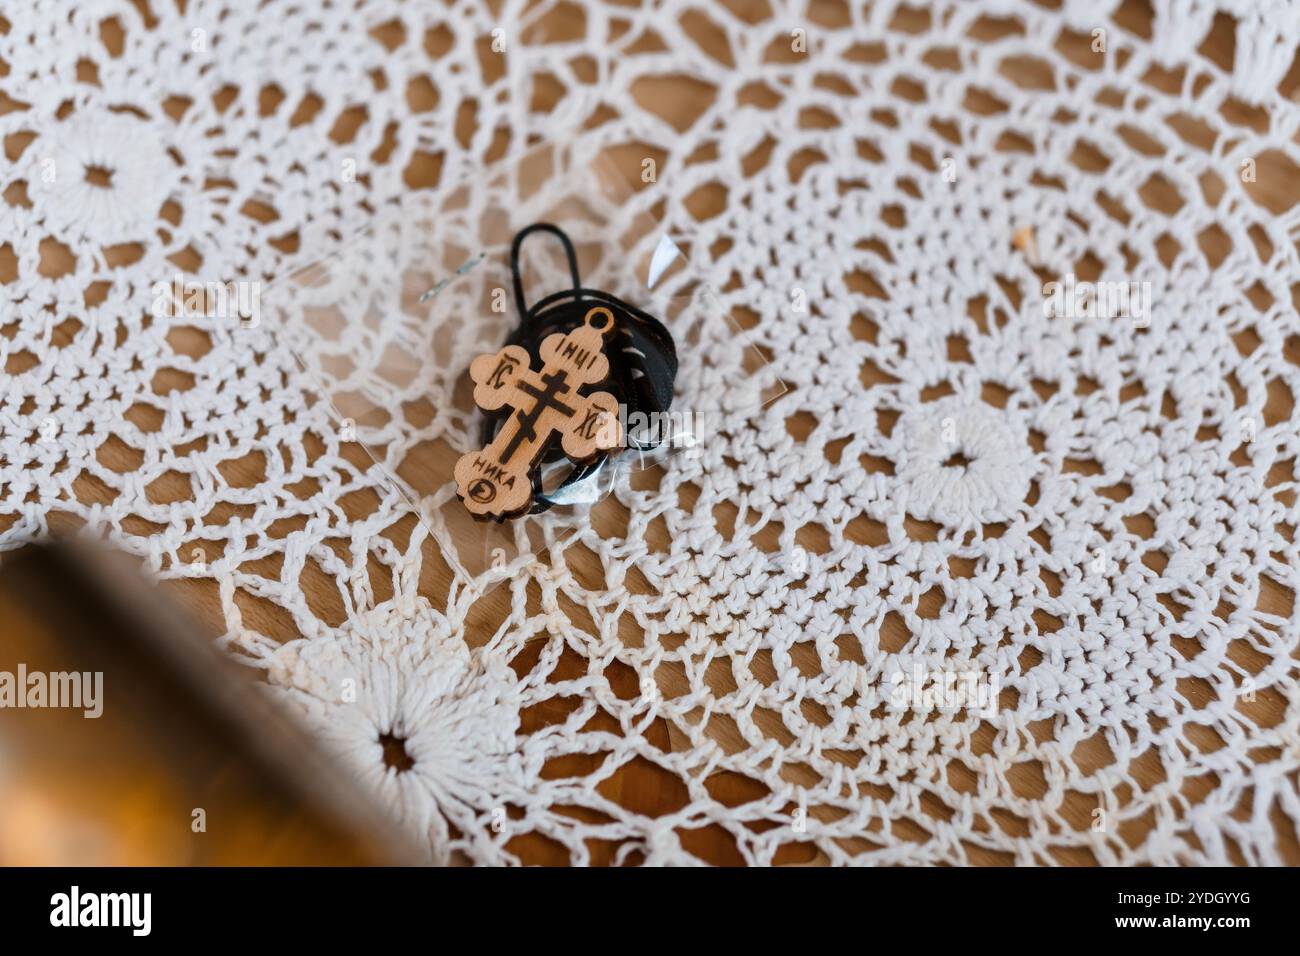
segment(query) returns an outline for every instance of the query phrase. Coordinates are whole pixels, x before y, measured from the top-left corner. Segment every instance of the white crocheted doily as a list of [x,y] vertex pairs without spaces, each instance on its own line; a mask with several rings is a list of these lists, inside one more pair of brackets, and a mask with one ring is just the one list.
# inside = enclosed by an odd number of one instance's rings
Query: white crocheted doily
[[[224,610],[224,643],[256,665],[439,857],[512,861],[941,863],[1271,863],[1295,858],[1300,752],[1296,610],[1296,396],[1300,390],[1297,50],[1300,12],[1292,2],[1154,0],[1154,18],[1115,0],[907,4],[723,2],[474,4],[3,0],[0,4],[2,399],[0,546],[9,550],[60,528],[88,524]],[[783,397],[621,486],[571,546],[519,558],[497,591],[433,584],[437,553],[402,484],[346,440],[273,330],[151,314],[152,288],[180,273],[210,281],[272,280],[324,254],[412,191],[458,181],[544,138],[657,163],[633,201],[687,241],[728,308],[790,386]],[[1045,314],[1043,286],[1066,278],[1151,283],[1148,322]],[[893,700],[896,674],[968,675],[993,697],[955,710]],[[440,437],[449,422],[424,410],[397,408],[408,444]],[[1226,57],[1202,44],[1212,27],[1233,39]]]

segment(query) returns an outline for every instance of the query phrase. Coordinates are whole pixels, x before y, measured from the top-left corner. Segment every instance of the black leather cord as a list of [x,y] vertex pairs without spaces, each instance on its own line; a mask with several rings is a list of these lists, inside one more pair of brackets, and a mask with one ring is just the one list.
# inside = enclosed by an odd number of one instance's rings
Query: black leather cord
[[[535,367],[541,365],[540,345],[548,335],[568,332],[580,326],[588,310],[597,304],[611,310],[616,328],[606,341],[606,353],[611,366],[607,382],[584,388],[582,392],[607,391],[626,409],[628,418],[638,412],[649,414],[667,412],[671,406],[674,380],[679,366],[673,337],[658,319],[606,292],[582,287],[573,244],[560,227],[541,221],[518,231],[512,243],[510,260],[515,298],[522,321],[505,342],[526,348]],[[548,295],[529,307],[524,295],[519,258],[523,240],[534,232],[549,232],[563,243],[573,288]],[[548,494],[541,486],[540,469],[533,475],[534,493],[531,514],[548,510],[582,481],[596,480],[613,455],[603,453],[592,463],[576,465],[560,485]],[[484,444],[490,443],[509,411],[490,415],[483,425],[482,436]],[[650,448],[664,439],[661,429],[652,432],[654,441],[633,435],[626,438],[630,446]],[[552,440],[542,459],[542,465],[564,457],[560,443]]]

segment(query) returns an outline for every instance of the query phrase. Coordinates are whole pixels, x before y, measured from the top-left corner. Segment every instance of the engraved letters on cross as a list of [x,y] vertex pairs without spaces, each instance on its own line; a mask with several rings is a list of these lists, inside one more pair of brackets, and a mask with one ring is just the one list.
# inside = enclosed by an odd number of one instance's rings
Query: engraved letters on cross
[[504,518],[527,511],[533,498],[532,469],[554,435],[559,435],[564,453],[575,462],[586,462],[600,451],[617,447],[622,439],[616,399],[605,391],[583,397],[578,388],[604,381],[610,367],[603,350],[603,338],[613,330],[613,313],[598,306],[587,312],[583,324],[569,333],[555,333],[545,338],[539,348],[543,366],[539,372],[530,368],[528,351],[517,345],[507,345],[494,354],[479,355],[470,365],[476,404],[488,412],[507,406],[515,410],[503,423],[492,442],[482,451],[466,453],[458,460],[454,473],[459,495],[470,512],[481,518]]

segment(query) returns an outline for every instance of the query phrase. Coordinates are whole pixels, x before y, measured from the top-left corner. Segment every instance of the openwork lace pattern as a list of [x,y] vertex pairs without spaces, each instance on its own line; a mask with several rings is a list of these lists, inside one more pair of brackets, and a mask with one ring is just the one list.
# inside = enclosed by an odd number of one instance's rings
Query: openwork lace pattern
[[[0,3],[0,177],[1,547],[84,526],[135,552],[195,608],[220,608],[221,642],[257,668],[434,854],[485,863],[1273,863],[1295,859],[1300,818],[1295,397],[1300,391],[1298,147],[1300,10],[1292,3],[1215,2],[777,3],[304,3],[16,0]],[[549,137],[656,169],[632,200],[690,246],[747,336],[779,369],[789,391],[757,413],[731,418],[698,449],[633,475],[566,546],[520,557],[495,591],[452,578],[406,487],[344,434],[273,329],[151,309],[156,286],[175,277],[267,282],[331,251],[381,211]],[[1143,320],[1044,309],[1044,285],[1065,280],[1150,284]],[[993,699],[954,709],[892,699],[896,675],[972,675]],[[410,443],[439,436],[447,421],[417,402],[393,411]],[[1226,56],[1204,42],[1216,27],[1234,40]]]

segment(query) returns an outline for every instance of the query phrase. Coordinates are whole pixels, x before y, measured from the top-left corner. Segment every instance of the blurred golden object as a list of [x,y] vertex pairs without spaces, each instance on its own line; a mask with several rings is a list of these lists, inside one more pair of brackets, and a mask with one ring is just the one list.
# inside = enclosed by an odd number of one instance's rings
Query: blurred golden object
[[43,706],[0,705],[0,865],[317,865],[409,862],[382,812],[353,790],[348,776],[320,754],[311,738],[258,687],[254,674],[221,654],[138,576],[99,552],[61,546],[25,549],[0,564],[0,671],[57,686],[56,674],[103,674],[99,709],[71,705],[51,691]]

